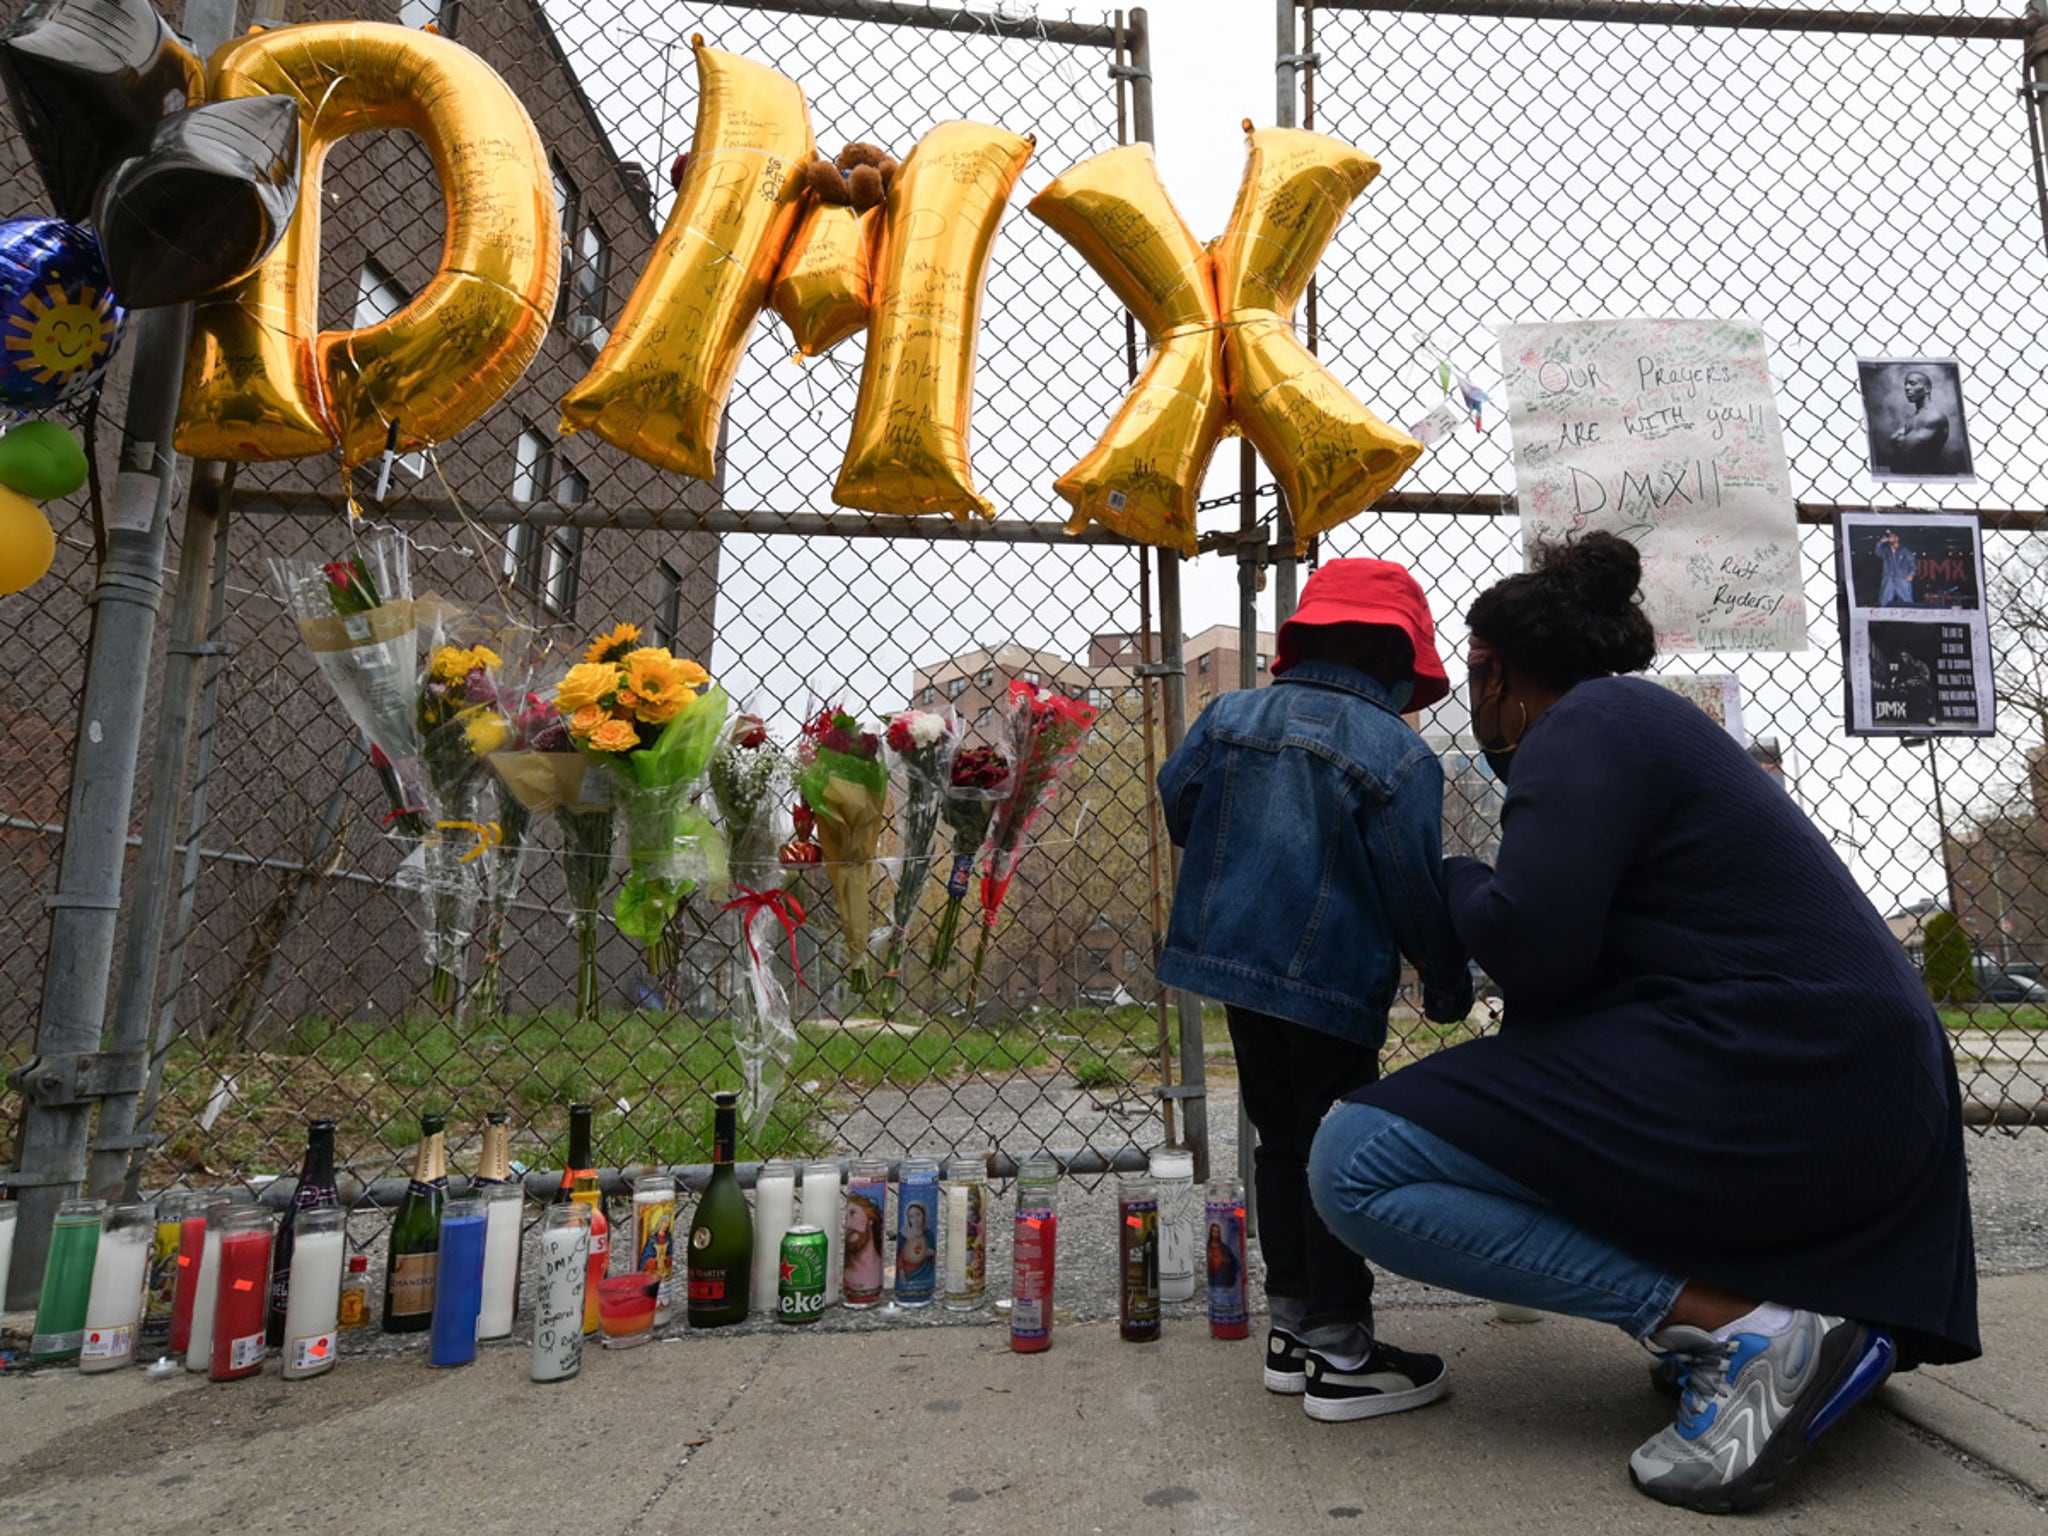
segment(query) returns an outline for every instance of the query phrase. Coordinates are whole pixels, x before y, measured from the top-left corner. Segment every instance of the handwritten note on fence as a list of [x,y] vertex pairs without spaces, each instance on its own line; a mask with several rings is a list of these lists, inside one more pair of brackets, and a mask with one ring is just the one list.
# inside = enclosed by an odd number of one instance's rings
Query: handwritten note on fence
[[1744,321],[1632,319],[1507,326],[1500,331],[1525,548],[1598,528],[1636,542],[1644,561],[1643,597],[1665,651],[1804,649],[1806,630],[1794,505],[1762,331]]

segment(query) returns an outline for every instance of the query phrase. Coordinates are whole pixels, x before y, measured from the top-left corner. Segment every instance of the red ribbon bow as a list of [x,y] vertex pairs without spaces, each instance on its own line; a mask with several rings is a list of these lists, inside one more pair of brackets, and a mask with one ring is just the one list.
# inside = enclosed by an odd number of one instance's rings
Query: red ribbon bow
[[781,923],[787,936],[795,978],[800,984],[803,980],[795,942],[795,930],[806,921],[806,914],[793,894],[778,887],[766,893],[742,886],[734,886],[740,896],[722,905],[721,910],[741,910],[744,935],[754,964],[760,965],[761,958],[752,933],[752,919],[765,909]]

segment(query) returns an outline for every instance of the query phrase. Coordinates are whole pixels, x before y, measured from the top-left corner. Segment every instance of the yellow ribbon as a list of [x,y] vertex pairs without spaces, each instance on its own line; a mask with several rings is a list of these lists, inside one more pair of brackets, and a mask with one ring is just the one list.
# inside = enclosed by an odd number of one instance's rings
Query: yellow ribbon
[[497,821],[483,822],[460,820],[436,821],[434,825],[436,831],[466,831],[474,834],[477,839],[476,845],[458,859],[458,863],[469,863],[478,858],[489,849],[503,843],[503,833]]

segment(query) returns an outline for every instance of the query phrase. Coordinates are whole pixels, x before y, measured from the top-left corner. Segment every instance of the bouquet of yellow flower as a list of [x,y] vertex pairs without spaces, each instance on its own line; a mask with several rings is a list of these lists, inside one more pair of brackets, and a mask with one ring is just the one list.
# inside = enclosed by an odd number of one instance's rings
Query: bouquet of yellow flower
[[678,952],[667,930],[684,896],[701,884],[721,888],[727,881],[724,843],[712,822],[691,800],[724,730],[728,698],[700,665],[660,647],[625,648],[639,637],[629,625],[594,643],[588,660],[570,668],[555,688],[555,699],[577,749],[614,770],[619,804],[626,820],[629,872],[613,906],[618,930],[643,944],[652,974],[662,978],[674,967]]

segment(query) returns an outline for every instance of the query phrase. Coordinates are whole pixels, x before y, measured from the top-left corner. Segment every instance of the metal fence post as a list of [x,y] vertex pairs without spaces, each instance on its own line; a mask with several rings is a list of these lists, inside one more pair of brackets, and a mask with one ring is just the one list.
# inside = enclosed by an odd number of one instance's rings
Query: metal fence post
[[[103,1045],[105,1052],[123,1059],[148,1051],[161,961],[172,904],[177,843],[185,798],[184,789],[193,741],[202,659],[214,653],[211,641],[215,543],[225,498],[220,464],[195,464],[179,551],[179,568],[169,628],[147,807],[131,888],[133,893],[117,987]],[[98,1132],[93,1141],[88,1188],[95,1197],[118,1199],[134,1153],[147,1145],[151,1137],[135,1135],[141,1097],[157,1076],[147,1071],[141,1080],[124,1082],[103,1102]]]
[[2044,248],[2048,248],[2048,0],[2028,0],[2024,16],[2032,28],[2023,46],[2023,83],[2036,185],[2037,205],[2042,223]]

